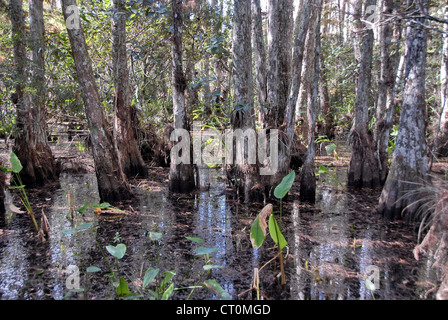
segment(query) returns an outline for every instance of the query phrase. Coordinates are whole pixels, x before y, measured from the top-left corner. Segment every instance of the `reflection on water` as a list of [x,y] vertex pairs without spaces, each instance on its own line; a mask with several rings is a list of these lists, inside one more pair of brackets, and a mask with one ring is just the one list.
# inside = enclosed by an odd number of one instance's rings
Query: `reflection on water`
[[[137,204],[132,208],[140,214],[109,221],[98,216],[89,207],[82,216],[77,212],[74,222],[70,217],[69,193],[75,210],[87,202],[97,204],[99,200],[95,175],[61,176],[60,189],[47,199],[46,214],[52,227],[49,241],[44,244],[35,239],[27,215],[8,212],[4,232],[0,236],[0,299],[63,299],[67,293],[66,282],[68,265],[77,266],[84,277],[87,266],[95,265],[102,269],[102,273],[89,276],[92,283],[83,282],[82,287],[88,285],[88,294],[75,296],[71,298],[108,299],[115,297],[113,289],[104,275],[109,269],[98,248],[112,244],[117,236],[129,248],[119,267],[134,279],[141,279],[147,267],[159,267],[162,271],[177,270],[176,281],[183,281],[179,286],[196,285],[202,271],[203,259],[194,257],[193,251],[198,245],[218,249],[210,256],[211,264],[223,266],[210,273],[233,298],[250,287],[254,268],[262,266],[272,257],[272,242],[257,250],[252,249],[249,237],[250,225],[258,211],[241,206],[227,199],[221,170],[202,171],[202,184],[210,187],[190,197],[176,197],[163,190],[140,190]],[[420,299],[424,290],[417,287],[417,281],[424,282],[427,277],[425,266],[418,265],[412,258],[413,239],[398,225],[390,226],[374,215],[358,212],[356,196],[332,188],[330,181],[322,179],[316,206],[311,210],[297,201],[284,205],[284,225],[289,251],[286,261],[287,287],[277,298],[275,286],[265,292],[273,298],[295,299]],[[379,289],[372,293],[366,286],[367,269],[372,265],[379,268]],[[97,232],[88,231],[66,234],[60,232],[87,222],[93,222]],[[214,295],[198,290],[193,299],[217,299]],[[268,274],[279,266],[263,269],[263,286],[269,286]],[[150,232],[160,232],[163,238],[155,243],[148,236]],[[191,291],[180,290],[174,298],[185,299]],[[198,244],[187,240],[185,236],[202,238],[205,243]],[[344,181],[344,169],[337,172],[339,180]],[[8,204],[13,201],[8,193]]]

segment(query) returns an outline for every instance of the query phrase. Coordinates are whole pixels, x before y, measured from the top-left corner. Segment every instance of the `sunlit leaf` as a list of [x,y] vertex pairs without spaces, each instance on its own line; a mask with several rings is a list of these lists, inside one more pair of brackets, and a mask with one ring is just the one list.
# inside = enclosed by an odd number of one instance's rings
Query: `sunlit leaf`
[[162,296],[161,299],[162,300],[168,300],[172,293],[174,289],[174,283],[172,283],[165,291]]
[[150,240],[155,241],[160,240],[162,238],[162,234],[160,233],[153,232],[149,232],[148,237],[149,235]]
[[208,264],[203,266],[203,270],[207,271],[212,269],[216,269],[223,268],[223,266],[219,265],[210,265]]
[[107,251],[113,256],[119,259],[123,258],[126,252],[126,245],[124,244],[119,244],[116,246],[106,246]]
[[89,203],[90,202],[86,201],[83,206],[80,207],[77,211],[82,214],[87,209],[89,205]]
[[87,268],[86,271],[86,272],[91,273],[100,272],[101,270],[101,269],[95,266],[91,266]]
[[219,250],[217,248],[213,248],[199,247],[194,250],[194,254],[197,255],[203,255],[210,254]]
[[12,166],[11,170],[15,173],[19,173],[23,168],[20,161],[17,156],[14,152],[11,152],[10,155],[10,161]]
[[284,237],[280,230],[279,226],[274,216],[275,215],[271,215],[269,219],[269,230],[271,237],[275,243],[279,246],[280,250],[287,246],[287,242]]
[[130,295],[130,293],[127,282],[126,281],[123,277],[120,277],[119,282],[119,284],[117,288],[117,293],[118,297],[125,297],[129,295]]
[[143,282],[143,288],[146,288],[155,278],[159,272],[159,269],[148,268],[145,273],[144,279]]
[[251,242],[253,247],[255,248],[259,248],[263,243],[265,239],[268,225],[267,224],[266,220],[268,216],[272,214],[273,210],[273,208],[272,204],[268,204],[268,205],[264,207],[260,213],[254,221],[251,228],[250,235]]
[[274,192],[274,196],[279,199],[280,199],[284,198],[291,188],[295,180],[295,171],[291,171],[288,175],[284,177],[281,183],[275,188]]
[[203,243],[204,241],[204,240],[200,238],[188,237],[186,235],[185,239],[186,238],[191,241],[198,243]]
[[206,288],[217,295],[223,300],[231,300],[231,297],[229,293],[225,291],[217,281],[213,279],[208,279],[210,280],[206,280],[203,284]]

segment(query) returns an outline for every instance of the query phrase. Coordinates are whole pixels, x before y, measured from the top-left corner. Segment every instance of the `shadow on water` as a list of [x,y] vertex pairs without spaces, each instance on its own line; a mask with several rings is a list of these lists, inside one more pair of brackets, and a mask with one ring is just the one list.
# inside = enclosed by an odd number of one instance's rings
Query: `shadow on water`
[[[42,199],[51,228],[49,240],[44,244],[35,235],[26,215],[7,211],[4,228],[0,236],[0,299],[115,299],[115,289],[108,278],[109,264],[115,269],[115,263],[104,247],[122,242],[127,246],[126,254],[119,264],[120,274],[127,275],[130,292],[138,293],[145,272],[149,267],[176,272],[174,299],[219,299],[216,295],[199,288],[192,291],[191,287],[199,285],[207,278],[215,278],[234,299],[252,299],[251,293],[239,295],[251,287],[254,268],[260,268],[276,254],[273,242],[268,237],[262,248],[256,250],[252,248],[249,234],[252,221],[261,208],[243,206],[227,198],[225,184],[221,171],[211,170],[202,175],[203,183],[210,186],[205,190],[189,196],[170,195],[167,191],[166,184],[139,186],[137,200],[122,205],[128,215],[108,216],[96,215],[91,207],[82,214],[76,212],[74,221],[70,216],[69,193],[74,209],[80,208],[87,200],[90,204],[99,204],[95,175],[61,175],[60,189],[47,198]],[[345,168],[338,168],[332,178],[321,174],[316,206],[302,204],[293,197],[283,204],[283,226],[288,245],[285,263],[287,283],[284,287],[279,284],[279,265],[275,260],[260,271],[260,288],[269,299],[424,299],[427,291],[432,288],[431,275],[425,263],[417,263],[412,256],[412,250],[415,245],[415,231],[411,226],[398,222],[386,222],[376,215],[373,207],[378,195],[346,192],[334,184],[334,176],[344,182]],[[85,291],[76,293],[67,289],[68,266],[77,266],[80,276],[80,287]],[[197,247],[215,248],[208,263],[222,267],[205,272],[202,267],[205,263],[204,256],[195,256],[194,251]],[[65,234],[60,232],[86,223],[93,223],[94,228],[79,232]],[[102,272],[86,273],[88,266],[97,266]],[[368,277],[376,285],[374,292],[365,283]],[[7,205],[18,202],[8,193]],[[202,238],[204,243],[197,243],[185,237]],[[163,236],[158,241],[152,238],[153,233],[159,233]],[[149,294],[143,293],[143,298],[150,298]],[[274,212],[278,215],[278,203]]]

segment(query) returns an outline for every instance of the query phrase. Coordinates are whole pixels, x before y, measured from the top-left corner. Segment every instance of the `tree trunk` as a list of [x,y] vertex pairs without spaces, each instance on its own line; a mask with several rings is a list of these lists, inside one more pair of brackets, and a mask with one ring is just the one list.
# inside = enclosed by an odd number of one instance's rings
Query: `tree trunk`
[[129,76],[126,49],[126,5],[124,0],[114,0],[113,5],[116,10],[113,19],[112,38],[113,36],[113,57],[114,79],[114,109],[115,113],[114,122],[114,138],[119,154],[123,171],[128,178],[137,176],[142,177],[147,177],[147,171],[138,146],[132,119],[132,111],[130,103]]
[[306,36],[310,25],[314,25],[311,18],[311,8],[314,1],[305,1],[302,6],[301,10],[297,12],[297,16],[295,20],[294,40],[292,64],[292,75],[287,106],[285,110],[284,122],[281,128],[280,134],[279,155],[278,159],[279,163],[278,175],[281,177],[289,173],[291,160],[292,151],[296,143],[295,136],[295,126],[296,106],[298,98],[301,81],[302,69],[304,58]]
[[[408,22],[406,38],[407,47],[405,83],[398,135],[389,173],[379,201],[378,212],[388,219],[399,219],[405,217],[408,221],[415,213],[418,206],[414,204],[419,198],[418,192],[411,192],[418,189],[426,180],[428,168],[427,159],[427,146],[425,136],[426,126],[425,87],[426,73],[427,31],[425,27],[426,19],[420,16],[428,15],[428,0],[417,0],[417,6],[420,10],[416,15],[421,17],[414,17],[417,22]],[[414,2],[410,1],[410,5]]]
[[[16,120],[17,130],[13,150],[21,161],[23,168],[20,174],[23,182],[27,187],[33,187],[43,185],[58,178],[54,157],[47,141],[46,126],[44,114],[45,92],[44,62],[43,57],[45,48],[43,40],[44,33],[43,10],[42,1],[34,0],[30,2],[30,45],[32,50],[31,63],[28,65],[26,42],[27,37],[23,9],[21,0],[10,0],[9,9],[13,38],[16,79],[16,90],[14,98],[17,109],[17,116]],[[28,87],[32,87],[35,91],[32,95]],[[31,82],[27,79],[30,72]]]
[[311,89],[308,93],[308,106],[307,110],[308,126],[308,146],[306,159],[301,171],[300,196],[300,200],[307,202],[314,203],[316,198],[316,180],[314,168],[315,166],[315,136],[316,120],[318,108],[318,94],[320,78],[321,39],[320,26],[321,28],[322,0],[319,0],[315,9],[316,13],[316,25],[313,31],[309,33],[309,36],[313,36],[315,39],[314,43],[315,47],[314,59],[313,78],[311,84]]
[[[4,217],[5,211],[5,207],[4,203],[5,197],[5,186],[6,182],[5,181],[6,176],[4,172],[1,169],[0,171],[0,221],[2,221]],[[0,158],[0,167],[3,166],[2,160]],[[2,225],[0,222],[0,227],[2,227]]]
[[[443,34],[443,47],[442,54],[441,73],[440,77],[441,81],[441,110],[440,117],[435,139],[434,138],[433,149],[435,154],[444,157],[448,156],[448,88],[448,24],[444,24],[444,28],[445,34]],[[447,0],[445,10],[445,19],[448,19],[448,2]]]
[[[183,53],[183,46],[182,35],[183,31],[182,0],[172,0],[173,22],[172,53],[172,59],[173,69],[172,73],[173,83],[173,100],[174,126],[175,130],[189,130],[187,119],[185,97],[185,92],[187,84],[183,68],[183,63],[182,59]],[[171,192],[180,193],[188,193],[194,191],[196,187],[194,172],[194,167],[189,156],[186,162],[179,163],[172,161],[170,166],[169,181],[169,188]],[[191,151],[191,144],[189,139],[185,145],[188,150],[182,150],[182,152],[187,152]],[[184,136],[185,139],[190,137]]]
[[[348,171],[348,177],[347,186],[353,188],[377,188],[380,184],[378,170],[378,164],[375,157],[373,140],[369,128],[369,96],[371,84],[373,53],[374,37],[373,30],[366,28],[365,24],[358,19],[356,22],[356,34],[360,44],[360,63],[357,87],[357,93],[355,105],[355,118],[353,128],[351,133],[352,153]],[[376,0],[369,0],[365,3],[366,8],[376,3]],[[356,8],[362,8],[357,3]]]
[[[113,146],[113,136],[107,131],[105,117],[102,109],[98,90],[93,73],[91,61],[88,52],[83,30],[78,17],[76,18],[77,10],[73,11],[76,5],[76,0],[62,0],[61,3],[73,55],[78,79],[80,85],[89,127],[96,173],[100,198],[104,202],[113,202],[131,198],[131,193],[130,188],[121,167],[116,150]],[[70,19],[74,19],[75,25],[69,27]]]
[[[232,114],[231,120],[233,132],[236,133],[239,129],[243,132],[254,132],[255,128],[253,101],[252,60],[251,39],[251,0],[234,1],[233,50],[232,49],[233,61],[233,78],[235,102],[235,108]],[[232,137],[232,163],[228,172],[229,177],[233,183],[236,192],[238,197],[247,203],[261,200],[263,192],[259,184],[260,178],[257,163],[250,163],[249,158],[249,148],[253,149],[254,145],[248,145],[251,143],[242,143],[243,148],[239,149],[234,148],[235,144]],[[243,161],[237,161],[238,157]],[[243,136],[242,141],[246,140]]]
[[[378,89],[378,96],[374,140],[376,144],[380,182],[382,186],[387,178],[388,168],[388,155],[389,135],[392,123],[392,114],[394,107],[395,89],[397,69],[399,56],[401,36],[401,26],[398,22],[393,29],[392,23],[386,23],[380,26],[381,42],[381,71]],[[393,12],[393,0],[383,0],[384,5],[382,19],[387,19]],[[395,41],[395,52],[391,53],[392,41],[393,36]]]
[[259,111],[259,119],[262,124],[266,123],[267,93],[267,80],[266,57],[266,53],[264,35],[262,21],[262,12],[260,2],[260,0],[252,0],[252,9],[253,31],[254,63],[255,76]]

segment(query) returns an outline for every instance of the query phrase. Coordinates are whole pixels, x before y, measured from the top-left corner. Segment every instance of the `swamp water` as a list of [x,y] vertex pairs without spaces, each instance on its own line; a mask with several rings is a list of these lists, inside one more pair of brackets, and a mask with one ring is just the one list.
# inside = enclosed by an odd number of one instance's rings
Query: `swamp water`
[[[18,199],[7,193],[7,212],[0,226],[0,300],[25,299],[116,299],[116,290],[107,276],[110,267],[117,269],[116,261],[104,248],[109,245],[124,243],[128,249],[118,265],[120,275],[126,278],[131,293],[141,294],[143,299],[151,299],[147,291],[139,291],[145,272],[149,267],[159,268],[161,272],[173,271],[175,288],[171,299],[220,299],[216,294],[201,288],[190,289],[209,278],[215,279],[233,299],[252,299],[257,295],[246,291],[252,287],[254,268],[261,268],[277,254],[270,236],[260,249],[253,249],[250,240],[250,226],[263,206],[249,207],[237,203],[226,195],[226,186],[218,171],[211,171],[203,178],[211,184],[208,190],[187,196],[170,195],[165,188],[166,184],[139,186],[137,199],[120,206],[128,215],[98,215],[89,207],[82,215],[76,212],[87,200],[90,204],[99,204],[95,175],[61,175],[59,189],[41,199],[51,228],[49,240],[44,243],[37,237],[27,214],[15,213],[8,209],[11,202],[18,206]],[[291,190],[292,196],[284,202],[281,225],[289,247],[284,249],[285,259],[286,285],[280,286],[278,258],[259,271],[260,289],[263,295],[272,300],[331,299],[355,300],[360,299],[425,299],[425,295],[435,284],[431,270],[425,261],[417,262],[412,255],[416,240],[416,229],[403,223],[384,221],[372,210],[378,195],[368,192],[356,194],[341,191],[334,179],[344,182],[346,168],[341,168],[328,175],[322,174],[318,182],[317,202],[314,206],[302,204],[294,198],[295,188]],[[221,267],[204,272],[205,261],[203,256],[195,256],[193,251],[199,247],[216,248],[209,256],[211,264]],[[73,270],[69,268],[78,268],[80,290],[68,290],[67,280]],[[366,284],[367,276],[375,274],[376,291],[372,291]],[[93,224],[91,228],[72,233],[64,231],[88,223]],[[70,218],[69,193],[75,212],[74,220]],[[85,271],[91,265],[102,270],[91,274]],[[279,220],[279,203],[274,203],[274,212]],[[202,238],[205,242],[197,243],[184,237]],[[154,240],[154,234],[161,234],[161,238]],[[155,291],[154,283],[147,287]]]

